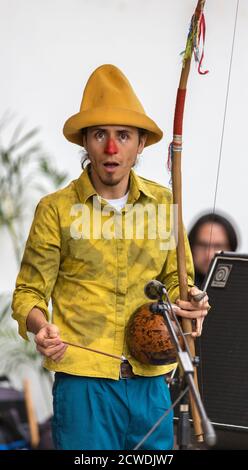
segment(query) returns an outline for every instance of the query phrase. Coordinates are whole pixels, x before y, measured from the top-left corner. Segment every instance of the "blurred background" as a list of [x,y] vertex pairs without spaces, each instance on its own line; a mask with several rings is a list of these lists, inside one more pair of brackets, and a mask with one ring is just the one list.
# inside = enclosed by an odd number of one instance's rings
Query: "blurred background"
[[[197,0],[69,0],[1,0],[0,35],[1,66],[0,107],[0,249],[1,253],[0,272],[0,375],[7,375],[15,388],[21,389],[23,377],[30,376],[35,408],[39,423],[44,423],[51,415],[51,391],[52,377],[42,369],[41,362],[32,343],[26,343],[16,335],[16,326],[10,318],[9,305],[24,245],[36,205],[43,195],[65,185],[80,174],[81,151],[79,147],[66,141],[61,133],[65,120],[79,110],[84,87],[89,76],[95,68],[104,63],[113,63],[121,69],[131,82],[146,111],[164,131],[164,138],[160,143],[145,150],[137,169],[138,174],[165,185],[169,184],[170,176],[166,168],[168,146],[171,140],[176,92],[181,69],[181,53],[184,49],[191,17]],[[200,76],[193,62],[189,80],[184,121],[183,176],[184,222],[188,230],[202,212],[220,211],[233,222],[239,233],[239,251],[248,252],[248,220],[246,209],[248,161],[244,147],[244,138],[246,134],[248,95],[247,79],[248,71],[247,47],[248,39],[248,4],[246,0],[240,0],[237,19],[231,69],[230,65],[237,4],[236,0],[207,0],[205,10],[207,28],[203,69],[209,69],[208,75]],[[228,89],[229,68],[230,72],[229,94]]]

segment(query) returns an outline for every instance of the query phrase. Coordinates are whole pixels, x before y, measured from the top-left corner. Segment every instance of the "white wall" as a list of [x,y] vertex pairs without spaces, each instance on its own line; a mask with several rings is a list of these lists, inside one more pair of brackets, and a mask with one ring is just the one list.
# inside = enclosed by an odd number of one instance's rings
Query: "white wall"
[[[43,145],[53,155],[57,165],[68,171],[71,179],[77,177],[80,171],[79,147],[66,141],[62,134],[62,127],[67,118],[78,111],[84,86],[91,72],[100,64],[112,63],[120,67],[130,80],[148,113],[166,133],[162,142],[144,151],[143,158],[138,170],[139,174],[167,185],[169,176],[165,168],[168,144],[171,140],[175,99],[181,67],[180,53],[184,48],[189,22],[197,0],[82,0],[1,0],[0,35],[1,81],[0,92],[1,114],[7,109],[15,113],[16,122],[26,118],[26,128],[40,126]],[[235,16],[236,0],[207,0],[205,13],[207,26],[204,66],[210,70],[209,75],[199,77],[193,65],[189,81],[184,124],[183,178],[184,196],[184,219],[187,227],[201,210],[213,208],[227,87],[227,81]],[[246,208],[248,166],[245,141],[246,131],[246,112],[248,101],[247,73],[248,69],[247,51],[248,39],[248,1],[240,0],[229,95],[221,158],[216,204],[216,208],[230,214],[239,226],[242,238],[240,250],[248,252],[248,220]],[[17,268],[11,258],[11,248],[5,233],[0,232],[1,258],[0,273],[2,290],[13,288]]]

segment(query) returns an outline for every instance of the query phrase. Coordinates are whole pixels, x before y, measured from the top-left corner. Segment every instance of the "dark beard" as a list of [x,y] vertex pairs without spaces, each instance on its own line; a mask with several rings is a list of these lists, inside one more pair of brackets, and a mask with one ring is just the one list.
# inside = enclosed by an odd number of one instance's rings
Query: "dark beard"
[[[120,183],[121,179],[119,180],[114,180],[116,181],[110,180],[106,178],[106,182],[99,174],[98,177],[100,179],[101,183],[107,186],[113,187],[114,186]],[[91,164],[90,162],[87,166],[88,174],[92,182],[91,173]],[[111,176],[110,174],[109,176]]]
[[121,180],[114,180],[116,181],[110,180],[106,180],[106,181],[103,179],[98,175],[99,178],[101,182],[102,183],[106,186],[111,186],[111,187],[116,185],[120,183]]

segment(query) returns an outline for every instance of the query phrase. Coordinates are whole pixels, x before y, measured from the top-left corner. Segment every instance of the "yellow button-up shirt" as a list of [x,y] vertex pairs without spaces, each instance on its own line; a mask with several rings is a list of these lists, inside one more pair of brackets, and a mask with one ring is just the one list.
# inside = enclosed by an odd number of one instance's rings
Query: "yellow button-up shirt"
[[[166,188],[156,183],[137,176],[132,169],[130,176],[130,184],[128,202],[121,212],[117,212],[98,196],[91,182],[87,168],[77,180],[73,181],[65,188],[42,198],[37,207],[17,279],[12,305],[14,318],[18,321],[20,335],[27,339],[26,319],[32,308],[39,307],[49,320],[48,303],[52,299],[52,322],[59,327],[61,339],[118,356],[125,355],[133,367],[134,373],[145,376],[154,376],[166,373],[173,369],[175,365],[155,366],[142,364],[131,356],[126,346],[125,335],[126,326],[130,316],[137,308],[148,301],[144,293],[144,285],[152,279],[156,278],[165,284],[172,302],[179,296],[175,247],[171,245],[172,238],[170,209],[172,198],[171,192]],[[44,361],[44,368],[76,375],[119,379],[120,360],[72,346],[68,346],[64,358],[57,363],[47,357]],[[193,286],[193,264],[187,238],[185,235],[188,279],[189,285]],[[166,219],[158,219],[159,206],[166,209]]]

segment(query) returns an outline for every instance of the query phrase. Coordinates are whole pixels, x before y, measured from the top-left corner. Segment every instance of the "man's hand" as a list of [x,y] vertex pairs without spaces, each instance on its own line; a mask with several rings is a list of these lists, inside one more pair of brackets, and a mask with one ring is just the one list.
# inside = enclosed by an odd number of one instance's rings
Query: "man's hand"
[[194,300],[194,296],[203,293],[195,286],[189,290],[189,301],[185,301],[178,299],[176,302],[176,306],[173,308],[176,314],[176,315],[194,320],[195,320],[195,329],[192,333],[192,336],[196,337],[201,335],[202,331],[202,326],[204,319],[208,312],[210,308],[208,301],[208,296],[207,294],[199,301]]
[[46,357],[50,358],[58,363],[63,357],[68,346],[61,341],[59,334],[59,330],[57,326],[53,324],[46,323],[45,325],[41,327],[35,337],[36,347],[39,352]]

